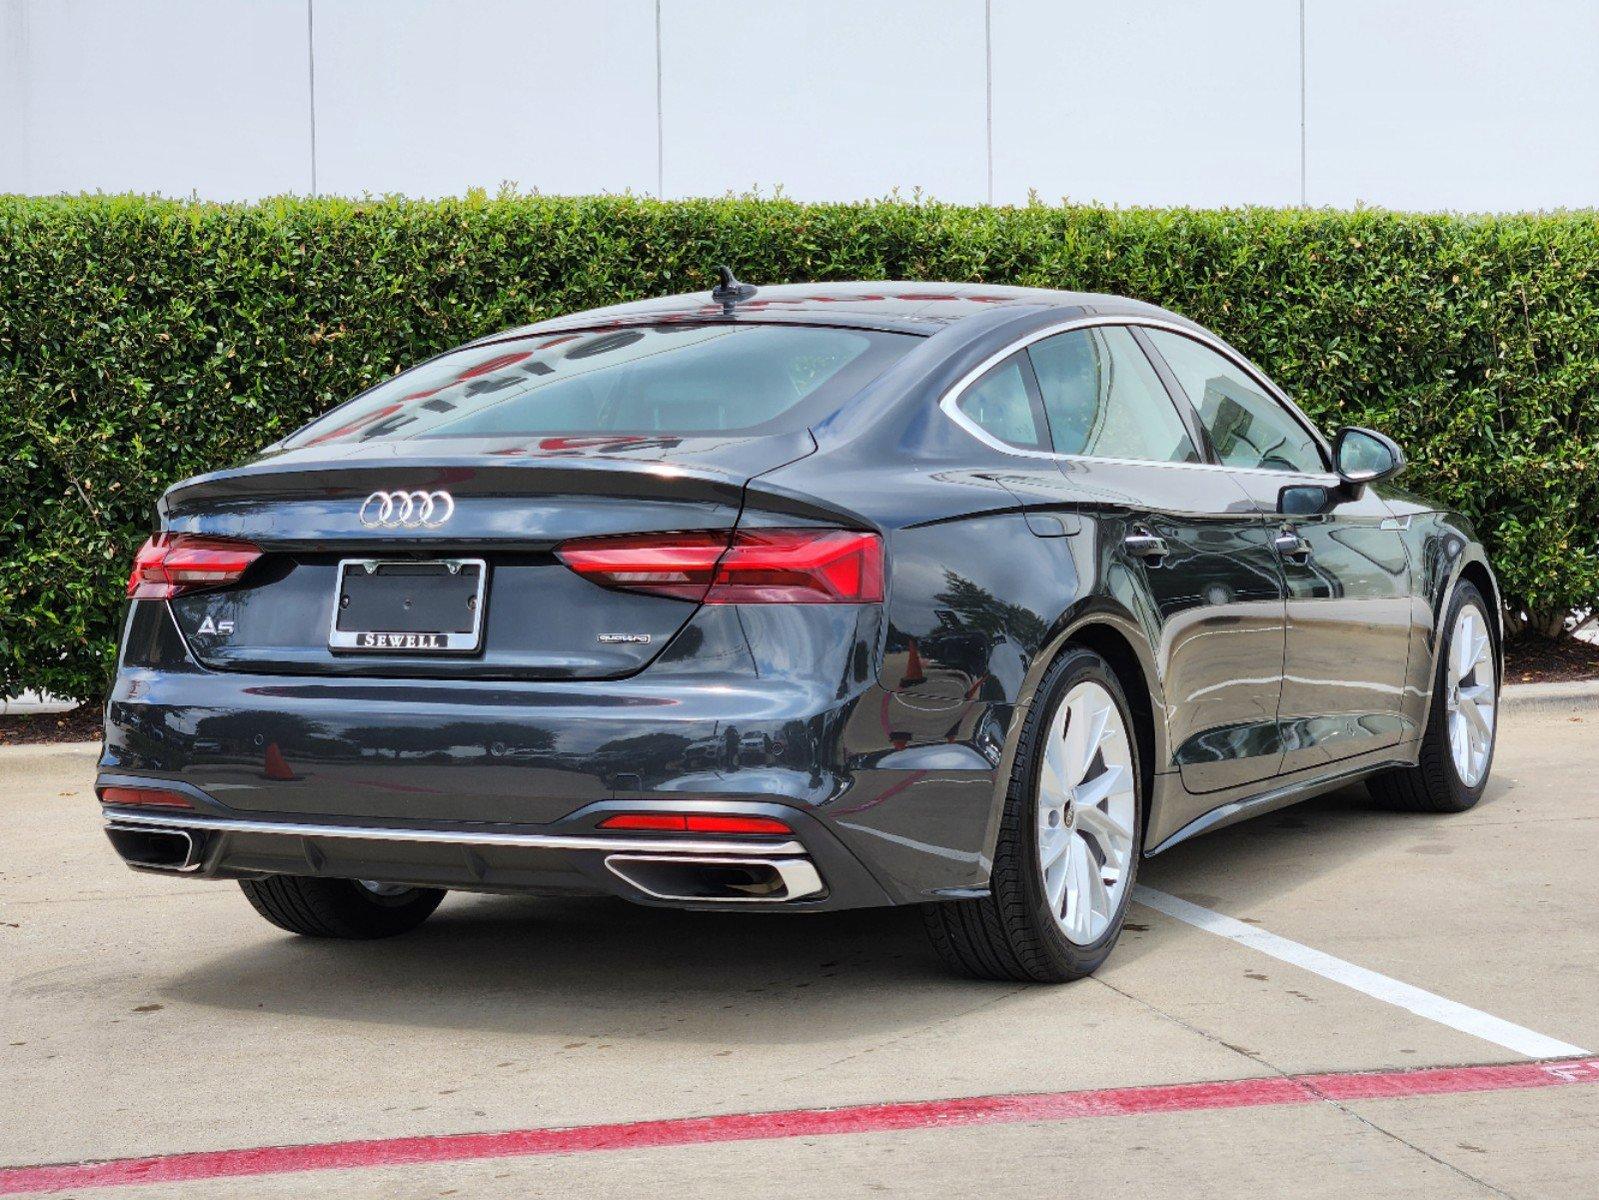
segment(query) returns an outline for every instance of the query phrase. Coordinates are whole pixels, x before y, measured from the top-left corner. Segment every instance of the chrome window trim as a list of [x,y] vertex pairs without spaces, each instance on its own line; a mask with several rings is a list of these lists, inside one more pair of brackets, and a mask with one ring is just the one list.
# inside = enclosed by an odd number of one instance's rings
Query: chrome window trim
[[1315,472],[1286,471],[1274,469],[1233,467],[1223,463],[1162,461],[1073,454],[1026,449],[1008,444],[985,431],[957,407],[966,390],[993,367],[1035,343],[1058,334],[1094,327],[1134,326],[1156,329],[1190,338],[1226,359],[1253,381],[1295,421],[1309,432],[1317,445],[1330,462],[1330,451],[1323,436],[1279,389],[1230,348],[1204,331],[1158,317],[1098,315],[1069,318],[1018,338],[985,359],[949,387],[939,401],[939,406],[959,427],[990,448],[1018,457],[1176,469],[1203,469],[1304,479],[1335,484],[1339,478],[1333,471]]

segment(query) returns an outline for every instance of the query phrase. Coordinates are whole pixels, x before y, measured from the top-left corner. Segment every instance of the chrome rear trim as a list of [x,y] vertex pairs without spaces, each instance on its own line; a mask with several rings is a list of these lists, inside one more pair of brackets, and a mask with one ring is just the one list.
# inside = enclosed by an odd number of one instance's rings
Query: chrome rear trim
[[109,832],[125,831],[139,835],[168,837],[182,839],[183,853],[180,860],[168,862],[151,860],[134,856],[124,851],[113,839],[113,843],[128,865],[146,870],[179,873],[190,873],[198,870],[201,864],[197,856],[195,842],[191,833],[183,829],[151,827],[119,820],[107,820],[106,827]]
[[755,839],[728,840],[621,837],[598,835],[569,835],[352,826],[179,815],[134,813],[126,810],[106,810],[106,823],[180,832],[192,830],[305,838],[328,838],[456,845],[471,845],[604,852],[632,852],[701,855],[727,855],[745,858],[805,854],[805,847],[797,841],[765,842]]
[[[744,854],[736,856],[712,856],[680,853],[672,855],[651,855],[647,856],[620,854],[607,857],[604,864],[614,874],[647,895],[662,900],[722,904],[778,904],[814,896],[825,889],[814,864],[807,858],[775,858],[757,854]],[[668,891],[654,886],[629,871],[629,867],[668,864],[690,867],[765,867],[776,873],[784,888],[782,895],[706,896]]]

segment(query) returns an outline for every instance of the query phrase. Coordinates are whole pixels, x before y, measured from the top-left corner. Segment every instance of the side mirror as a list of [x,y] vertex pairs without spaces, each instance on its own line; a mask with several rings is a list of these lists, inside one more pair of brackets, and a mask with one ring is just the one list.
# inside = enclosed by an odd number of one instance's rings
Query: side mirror
[[1345,484],[1357,486],[1385,481],[1398,475],[1408,464],[1401,447],[1385,435],[1367,428],[1350,426],[1339,430],[1332,445],[1336,473]]

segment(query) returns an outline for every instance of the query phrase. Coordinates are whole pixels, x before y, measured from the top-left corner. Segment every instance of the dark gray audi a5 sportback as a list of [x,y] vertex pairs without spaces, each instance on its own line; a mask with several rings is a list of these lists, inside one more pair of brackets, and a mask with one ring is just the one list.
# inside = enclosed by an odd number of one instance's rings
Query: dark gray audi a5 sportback
[[1093,971],[1118,937],[1140,859],[1199,833],[1359,779],[1398,808],[1459,812],[1481,796],[1493,757],[1500,638],[1496,581],[1466,520],[1390,484],[1405,459],[1384,435],[1349,427],[1328,443],[1268,377],[1214,335],[1165,310],[1114,297],[1005,287],[882,283],[749,287],[726,274],[715,291],[575,314],[480,340],[385,381],[237,467],[179,482],[159,502],[157,531],[137,557],[97,785],[111,842],[136,868],[235,879],[267,920],[299,934],[360,939],[402,933],[426,919],[447,890],[620,896],[642,904],[780,911],[919,903],[939,954],[977,976],[1058,982]]

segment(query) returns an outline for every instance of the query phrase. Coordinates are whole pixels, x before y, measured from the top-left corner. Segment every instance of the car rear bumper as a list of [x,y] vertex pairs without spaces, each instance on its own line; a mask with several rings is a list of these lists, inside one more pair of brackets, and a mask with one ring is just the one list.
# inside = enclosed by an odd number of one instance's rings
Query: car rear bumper
[[[128,865],[138,870],[202,878],[251,878],[274,874],[356,879],[458,890],[551,895],[613,895],[639,903],[695,908],[829,909],[890,904],[891,900],[866,868],[818,822],[770,804],[715,809],[767,816],[779,812],[795,831],[792,837],[711,837],[691,835],[646,835],[596,830],[592,826],[613,810],[639,811],[637,805],[600,804],[553,830],[477,824],[457,827],[343,823],[288,817],[217,815],[221,807],[194,787],[162,782],[161,787],[181,791],[196,807],[192,810],[107,805],[102,809],[109,840]],[[148,785],[155,780],[104,773],[98,787]]]
[[[722,612],[698,625],[696,652],[623,679],[545,681],[288,676],[205,670],[173,644],[149,653],[134,621],[128,654],[109,695],[99,785],[187,788],[200,817],[238,824],[189,831],[202,852],[191,874],[306,873],[499,891],[604,893],[664,904],[661,863],[606,862],[610,842],[590,848],[537,841],[550,836],[595,836],[600,813],[646,809],[771,815],[792,827],[823,885],[793,903],[823,907],[902,903],[981,891],[987,887],[1002,720],[965,685],[908,700],[880,686],[867,653],[826,653],[823,648],[856,645],[830,626],[825,637],[789,639],[810,648],[768,663],[752,656],[751,646],[778,643],[776,631],[748,644],[733,641]],[[319,826],[322,836],[261,832],[262,824]],[[397,830],[400,835],[353,838],[324,832],[331,828]],[[484,831],[528,836],[523,843],[472,840]],[[665,856],[676,848],[669,837],[641,853]],[[159,814],[174,829],[182,821],[168,809]],[[151,620],[151,637],[171,627]]]

